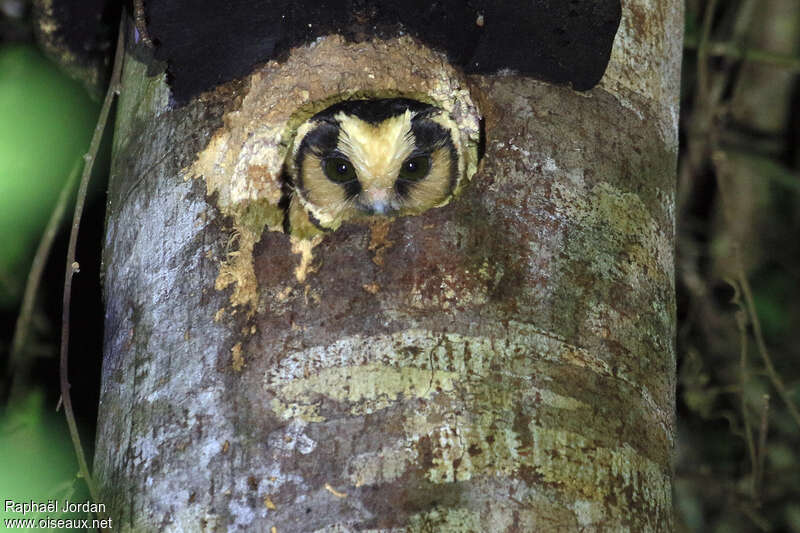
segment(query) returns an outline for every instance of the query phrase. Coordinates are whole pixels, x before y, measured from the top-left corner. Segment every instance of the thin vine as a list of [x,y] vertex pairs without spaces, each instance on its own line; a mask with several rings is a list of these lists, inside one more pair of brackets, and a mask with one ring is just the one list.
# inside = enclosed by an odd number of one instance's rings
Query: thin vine
[[63,298],[59,375],[60,379],[61,397],[72,441],[78,461],[81,475],[85,481],[93,501],[99,504],[99,496],[88,466],[78,431],[71,400],[68,376],[68,359],[70,308],[72,287],[72,278],[79,268],[76,258],[76,247],[80,224],[95,159],[100,146],[113,102],[120,90],[122,65],[124,53],[124,27],[125,16],[123,15],[120,25],[111,77],[89,148],[84,157],[85,162],[76,201],[67,253]]

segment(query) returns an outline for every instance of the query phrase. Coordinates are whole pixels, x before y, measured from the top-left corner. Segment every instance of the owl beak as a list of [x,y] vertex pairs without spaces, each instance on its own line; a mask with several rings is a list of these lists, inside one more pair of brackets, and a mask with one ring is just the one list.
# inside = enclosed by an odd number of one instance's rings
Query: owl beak
[[389,199],[389,195],[387,190],[378,188],[372,188],[365,191],[365,193],[367,204],[375,214],[385,214],[390,210]]
[[383,202],[377,202],[372,204],[372,208],[375,214],[385,215],[388,211],[388,204],[387,204]]

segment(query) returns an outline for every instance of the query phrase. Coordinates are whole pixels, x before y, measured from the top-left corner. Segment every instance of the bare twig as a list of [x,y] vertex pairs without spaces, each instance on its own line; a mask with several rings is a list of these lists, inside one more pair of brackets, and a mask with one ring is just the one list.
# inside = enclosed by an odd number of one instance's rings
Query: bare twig
[[766,532],[771,531],[772,527],[770,521],[755,510],[751,505],[746,502],[736,502],[740,504],[736,508],[744,513],[753,523],[760,530]]
[[77,457],[81,473],[86,483],[93,501],[99,502],[99,496],[90,473],[79,435],[72,406],[68,376],[68,357],[70,310],[72,282],[73,275],[77,271],[75,258],[77,239],[83,210],[94,163],[108,119],[112,103],[120,88],[122,61],[124,53],[124,24],[125,18],[123,13],[120,26],[112,74],[89,149],[84,157],[85,163],[77,197],[67,253],[63,300],[60,360],[60,375],[61,397],[73,444]]
[[[738,244],[734,244],[734,258],[737,281],[744,297],[745,308],[753,328],[753,332],[757,347],[765,366],[769,378],[781,399],[785,404],[796,424],[800,427],[800,412],[790,395],[781,377],[775,368],[765,342],[759,318],[756,312],[751,289],[741,259]],[[727,157],[724,152],[717,150],[712,157],[723,207],[723,212],[729,221],[733,221],[733,214],[729,212],[730,201],[727,186],[727,179],[730,174]]]
[[771,397],[767,394],[763,394],[762,401],[761,419],[759,429],[759,441],[758,446],[757,469],[754,481],[756,499],[760,501],[760,496],[764,470],[764,463],[766,455],[766,442],[768,426],[769,402]]
[[[792,72],[800,72],[800,57],[794,55],[777,53],[759,49],[749,48],[744,48],[728,42],[709,42],[706,46],[705,53],[707,57],[722,57],[724,58],[768,65],[783,69]],[[691,38],[687,38],[683,45],[687,49],[699,49],[699,44],[697,39]]]
[[769,377],[778,394],[786,405],[789,412],[796,424],[800,427],[800,412],[787,390],[780,375],[775,369],[770,355],[765,343],[761,326],[760,321],[756,312],[752,295],[748,280],[744,273],[737,250],[737,267],[739,270],[739,281],[741,285],[751,323],[752,323],[755,340]]
[[744,0],[740,3],[734,22],[731,37],[731,43],[738,44],[745,40],[748,28],[749,29],[755,12],[756,4],[756,0]]
[[708,63],[708,46],[710,39],[711,30],[717,5],[717,0],[710,0],[707,6],[704,14],[701,37],[698,47],[698,55],[697,68],[699,95],[701,99],[708,101],[708,97],[710,90],[710,77]]
[[740,354],[740,408],[744,426],[744,434],[751,465],[752,476],[751,483],[751,496],[755,499],[757,492],[756,480],[758,475],[757,452],[753,436],[752,427],[747,407],[746,396],[747,387],[749,380],[749,373],[747,355],[748,342],[747,331],[747,314],[745,306],[741,300],[741,291],[737,282],[733,280],[727,282],[733,287],[735,292],[731,301],[740,308],[735,315],[737,326],[739,332]]
[[[721,111],[722,107],[720,103],[724,95],[726,86],[733,72],[732,63],[727,63],[713,78],[709,66],[709,58],[712,54],[710,48],[710,40],[713,23],[717,9],[717,0],[710,0],[705,12],[700,40],[697,49],[697,73],[699,89],[696,93],[695,104],[696,109],[699,114],[702,127],[708,133],[712,150],[716,148],[718,133],[713,126],[713,121]],[[737,11],[730,43],[731,46],[741,46],[745,38],[746,31],[750,24],[756,5],[754,0],[744,0]]]
[[[718,136],[715,120],[719,113],[719,103],[722,97],[725,78],[724,74],[712,77],[709,62],[708,45],[717,8],[718,0],[709,0],[704,13],[701,35],[697,53],[697,89],[694,93],[693,104],[694,111],[689,126],[688,137],[687,164],[681,168],[680,183],[684,183],[705,164],[712,148],[716,143]],[[686,197],[679,197],[680,202]]]
[[30,361],[23,357],[23,348],[28,337],[33,314],[34,304],[45,266],[71,196],[74,191],[82,166],[82,159],[77,159],[66,181],[63,186],[40,241],[29,271],[21,307],[15,327],[9,359],[9,374],[12,378],[8,397],[9,405],[19,400],[28,379]]

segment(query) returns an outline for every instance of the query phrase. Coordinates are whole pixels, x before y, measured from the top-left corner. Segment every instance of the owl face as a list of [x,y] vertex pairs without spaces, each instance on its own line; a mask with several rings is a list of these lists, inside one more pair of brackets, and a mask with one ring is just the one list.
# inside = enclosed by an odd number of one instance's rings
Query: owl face
[[341,102],[313,116],[298,129],[287,167],[293,182],[296,197],[309,214],[312,222],[320,228],[335,229],[343,221],[357,216],[376,215],[416,214],[447,201],[457,182],[460,170],[457,126],[445,111],[437,107],[412,100],[397,99],[356,100]]

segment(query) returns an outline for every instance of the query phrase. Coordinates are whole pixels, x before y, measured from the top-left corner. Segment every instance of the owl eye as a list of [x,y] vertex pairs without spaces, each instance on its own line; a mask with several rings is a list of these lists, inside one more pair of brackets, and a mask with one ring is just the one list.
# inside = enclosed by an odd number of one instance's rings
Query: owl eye
[[348,161],[346,159],[333,157],[325,160],[323,166],[325,174],[330,180],[339,183],[344,183],[356,180],[356,174],[353,165]]
[[407,159],[402,165],[399,174],[399,178],[408,181],[418,181],[426,177],[430,168],[430,160],[428,156],[424,155]]

